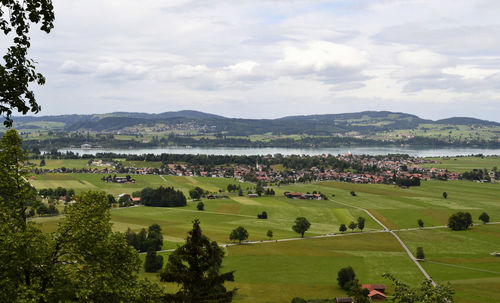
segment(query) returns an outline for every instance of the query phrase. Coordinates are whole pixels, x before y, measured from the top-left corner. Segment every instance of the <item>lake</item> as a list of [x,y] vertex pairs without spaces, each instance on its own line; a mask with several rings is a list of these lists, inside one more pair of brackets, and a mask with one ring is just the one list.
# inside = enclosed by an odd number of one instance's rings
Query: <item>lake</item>
[[60,153],[69,151],[81,154],[93,154],[107,152],[122,154],[160,154],[164,153],[175,154],[194,154],[217,155],[272,155],[277,154],[290,155],[294,154],[299,155],[313,155],[330,154],[334,155],[350,153],[355,154],[381,155],[398,153],[418,157],[464,156],[473,154],[496,155],[500,155],[500,149],[468,148],[441,148],[437,149],[427,148],[395,147],[354,147],[350,148],[346,147],[332,148],[281,148],[265,147],[261,148],[215,147],[211,148],[199,147],[170,147],[166,148],[136,149],[87,149],[75,148],[59,149]]

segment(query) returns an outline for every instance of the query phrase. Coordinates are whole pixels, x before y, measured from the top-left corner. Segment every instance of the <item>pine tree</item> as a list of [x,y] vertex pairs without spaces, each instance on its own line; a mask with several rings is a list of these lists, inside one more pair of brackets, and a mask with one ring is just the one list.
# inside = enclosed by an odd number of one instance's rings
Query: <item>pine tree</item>
[[170,255],[165,269],[160,275],[161,281],[166,282],[176,283],[180,285],[180,289],[176,294],[168,295],[169,300],[177,302],[231,302],[236,290],[235,289],[228,291],[224,286],[224,281],[234,281],[234,273],[230,272],[219,274],[220,269],[224,252],[215,241],[211,242],[207,237],[202,234],[199,220],[193,220],[193,229],[189,232],[185,244],[179,247]]

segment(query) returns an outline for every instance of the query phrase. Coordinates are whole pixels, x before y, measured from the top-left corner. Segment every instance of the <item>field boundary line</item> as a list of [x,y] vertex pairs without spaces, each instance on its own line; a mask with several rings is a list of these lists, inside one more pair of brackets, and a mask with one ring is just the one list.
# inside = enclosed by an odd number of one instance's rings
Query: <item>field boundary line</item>
[[461,268],[470,270],[483,272],[495,274],[499,274],[500,276],[500,272],[497,272],[488,270],[480,269],[469,267],[452,264],[439,262],[435,261],[425,260],[422,261],[424,262],[443,265],[453,267]]

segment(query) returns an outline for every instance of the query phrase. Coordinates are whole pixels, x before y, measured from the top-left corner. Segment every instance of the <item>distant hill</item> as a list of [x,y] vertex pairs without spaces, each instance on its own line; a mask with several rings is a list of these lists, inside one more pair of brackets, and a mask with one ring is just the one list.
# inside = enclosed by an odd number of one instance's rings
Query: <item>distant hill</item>
[[57,126],[57,130],[74,131],[83,131],[114,132],[129,128],[135,128],[135,132],[142,127],[162,127],[168,130],[184,125],[184,129],[197,130],[203,132],[218,133],[230,136],[246,136],[254,134],[293,135],[305,135],[328,136],[335,134],[356,134],[368,135],[384,131],[416,129],[420,124],[455,125],[498,127],[500,123],[465,117],[454,117],[435,121],[421,118],[415,115],[388,111],[367,111],[352,113],[313,115],[291,116],[275,119],[244,119],[228,118],[218,115],[189,110],[183,110],[155,114],[131,112],[117,112],[105,114],[81,115],[39,116],[34,117],[24,116],[14,118],[15,127],[22,129],[48,129]]

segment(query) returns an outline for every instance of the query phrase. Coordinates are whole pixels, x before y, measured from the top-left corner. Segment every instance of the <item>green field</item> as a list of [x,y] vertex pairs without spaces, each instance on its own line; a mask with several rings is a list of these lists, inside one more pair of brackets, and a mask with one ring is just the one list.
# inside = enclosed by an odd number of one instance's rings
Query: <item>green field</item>
[[[128,227],[136,231],[153,223],[159,223],[164,233],[164,249],[171,249],[182,243],[195,218],[200,219],[203,231],[210,238],[220,243],[229,243],[228,234],[239,225],[248,229],[250,241],[266,240],[266,230],[273,230],[274,239],[286,239],[299,236],[290,229],[296,217],[301,216],[308,218],[312,225],[306,236],[338,233],[339,224],[347,224],[360,216],[367,218],[366,230],[381,230],[380,226],[357,207],[367,209],[391,229],[417,228],[417,220],[422,219],[426,227],[445,225],[450,214],[459,210],[471,212],[475,223],[481,212],[486,211],[493,221],[500,221],[500,183],[483,184],[469,181],[426,181],[419,187],[404,189],[387,185],[368,185],[334,182],[326,182],[275,187],[276,197],[242,198],[231,193],[227,199],[204,200],[205,211],[196,211],[196,202],[189,202],[185,208],[170,208],[135,207],[111,210],[114,230],[125,231]],[[386,283],[381,275],[388,271],[405,282],[416,286],[424,277],[389,233],[373,233],[279,242],[269,242],[227,247],[223,270],[236,270],[236,282],[227,285],[239,288],[236,302],[289,302],[295,296],[310,298],[327,298],[346,295],[336,284],[336,273],[342,267],[352,265],[362,283]],[[500,251],[500,225],[476,225],[469,231],[453,232],[445,228],[397,231],[413,252],[418,245],[424,247],[427,260],[422,265],[436,281],[450,281],[456,289],[456,302],[500,302],[496,294],[500,286],[500,258],[488,255],[494,251]],[[115,194],[139,190],[147,186],[173,186],[186,192],[197,186],[216,193],[231,183],[252,188],[252,183],[238,183],[233,179],[144,175],[135,176],[136,184],[115,184],[102,182],[99,174],[48,174],[34,177],[33,183],[37,188],[63,186],[80,192],[87,189],[102,190]],[[284,191],[311,192],[315,190],[326,194],[329,200],[292,200],[284,197]],[[59,217],[36,219],[46,232],[55,230]],[[266,210],[270,219],[260,221],[255,215]],[[141,274],[156,280],[155,274]],[[447,200],[442,197],[444,190],[449,194]],[[168,285],[168,289],[174,290],[176,285]],[[356,196],[349,195],[351,190],[356,192]]]
[[429,168],[445,168],[453,172],[460,172],[470,171],[474,169],[485,169],[491,170],[495,167],[500,168],[500,156],[488,156],[483,158],[479,157],[453,157],[431,158],[427,159],[434,160],[438,161],[442,163],[436,164],[425,164],[421,166]]

